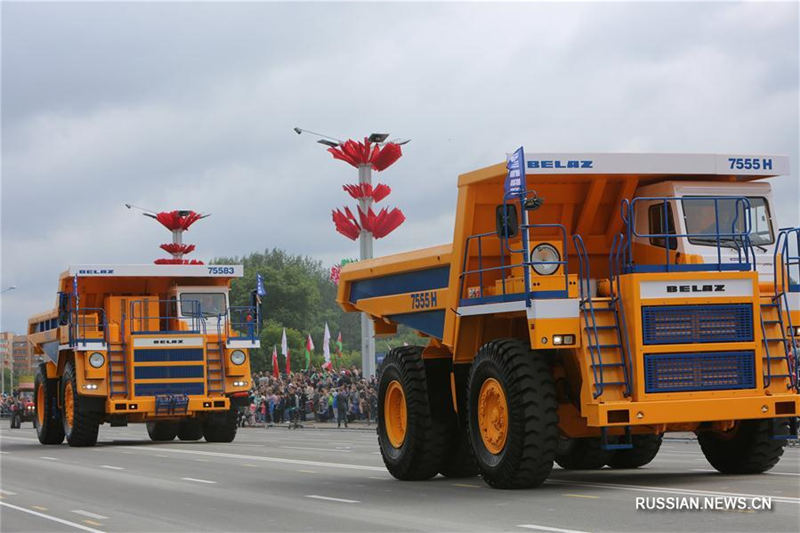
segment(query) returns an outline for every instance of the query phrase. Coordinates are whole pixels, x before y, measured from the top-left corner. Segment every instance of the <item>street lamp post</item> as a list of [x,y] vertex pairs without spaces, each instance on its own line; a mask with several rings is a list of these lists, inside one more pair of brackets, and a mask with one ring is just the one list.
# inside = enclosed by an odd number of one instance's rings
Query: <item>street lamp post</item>
[[[0,387],[1,387],[0,394],[5,395],[5,381],[6,359],[7,355],[4,354],[2,364],[2,377]],[[16,285],[12,285],[4,289],[0,290],[0,294],[2,294],[16,289]],[[11,387],[13,392],[13,356],[12,354],[11,363],[12,364],[11,371]]]
[[[390,210],[384,208],[376,215],[373,210],[373,204],[388,196],[391,190],[387,185],[372,186],[372,170],[381,171],[387,168],[403,155],[400,147],[410,140],[394,140],[386,142],[389,135],[384,133],[373,133],[361,143],[352,140],[342,141],[334,137],[296,127],[293,130],[298,134],[306,133],[319,137],[318,142],[329,147],[328,151],[337,159],[343,160],[358,170],[358,185],[347,185],[343,187],[358,203],[358,220],[346,206],[344,212],[337,209],[333,211],[333,220],[338,232],[353,240],[359,239],[360,260],[373,258],[373,240],[386,236],[399,226],[406,219],[397,207]],[[366,313],[361,313],[361,331],[362,375],[368,377],[375,374],[375,350],[374,327],[372,320]]]

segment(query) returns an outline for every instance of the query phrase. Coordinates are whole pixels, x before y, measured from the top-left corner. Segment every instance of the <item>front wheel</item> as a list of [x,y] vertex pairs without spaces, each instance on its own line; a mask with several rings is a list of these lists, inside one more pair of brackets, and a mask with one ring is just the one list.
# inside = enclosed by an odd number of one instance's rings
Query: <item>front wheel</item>
[[784,430],[789,425],[787,420],[775,421],[771,419],[738,421],[729,432],[699,432],[698,439],[701,449],[706,458],[715,469],[725,474],[751,474],[762,473],[774,467],[781,458],[786,441],[772,439],[773,432],[772,423]]
[[559,435],[558,431],[557,404],[553,379],[548,365],[541,355],[531,351],[525,342],[515,339],[503,339],[490,342],[481,347],[473,363],[467,390],[468,412],[468,428],[471,445],[482,477],[491,487],[509,489],[535,487],[541,485],[551,472]]
[[96,445],[100,423],[102,414],[98,411],[93,398],[82,397],[78,393],[75,365],[71,361],[66,364],[61,381],[61,388],[63,403],[63,423],[64,433],[69,445],[79,447]]
[[39,441],[43,444],[61,444],[65,437],[61,411],[58,407],[57,399],[58,379],[47,379],[45,364],[43,363],[37,369],[34,386],[36,413],[34,424]]

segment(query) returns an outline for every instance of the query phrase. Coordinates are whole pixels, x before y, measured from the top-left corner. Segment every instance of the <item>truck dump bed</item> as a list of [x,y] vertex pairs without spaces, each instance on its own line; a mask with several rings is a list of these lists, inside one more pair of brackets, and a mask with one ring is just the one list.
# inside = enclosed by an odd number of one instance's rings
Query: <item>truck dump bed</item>
[[349,264],[343,268],[340,278],[337,300],[342,307],[349,311],[363,311],[375,318],[376,334],[390,334],[395,332],[398,323],[440,340],[443,334],[447,292],[451,270],[452,244],[446,244]]

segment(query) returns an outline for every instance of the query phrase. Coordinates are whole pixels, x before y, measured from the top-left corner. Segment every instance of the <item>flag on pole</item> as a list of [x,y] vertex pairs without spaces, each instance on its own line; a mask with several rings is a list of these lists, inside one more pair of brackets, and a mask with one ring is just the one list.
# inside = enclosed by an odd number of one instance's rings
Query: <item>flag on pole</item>
[[330,371],[332,367],[330,348],[330,344],[331,338],[329,329],[327,323],[325,323],[323,343],[323,354],[325,362],[322,367]]
[[341,366],[343,361],[343,357],[342,350],[343,349],[342,336],[341,332],[339,332],[337,337],[336,344],[337,355],[339,366]]
[[307,339],[305,350],[305,355],[306,363],[305,367],[306,371],[309,368],[311,360],[311,355],[314,350],[314,345],[310,334],[308,334]]
[[279,365],[277,351],[277,347],[275,346],[273,347],[272,360],[272,371],[273,375],[276,379],[279,378]]
[[266,292],[263,278],[261,274],[257,274],[257,294],[260,298],[266,295]]
[[287,340],[285,327],[283,330],[281,344],[281,354],[285,357],[286,365],[286,371],[287,375],[291,373],[291,368],[290,355]]

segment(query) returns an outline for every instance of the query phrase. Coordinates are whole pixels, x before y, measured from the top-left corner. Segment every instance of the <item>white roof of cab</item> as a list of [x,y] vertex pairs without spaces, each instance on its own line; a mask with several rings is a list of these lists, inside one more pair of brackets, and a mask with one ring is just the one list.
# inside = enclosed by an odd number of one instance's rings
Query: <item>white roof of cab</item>
[[789,156],[766,154],[745,154],[741,153],[709,154],[643,153],[543,153],[525,152],[526,175],[559,173],[568,174],[669,174],[745,176],[756,176],[765,177],[789,174]]
[[243,276],[243,265],[171,265],[141,264],[139,265],[71,265],[65,274],[71,277],[76,275],[80,277],[194,277],[237,278]]

